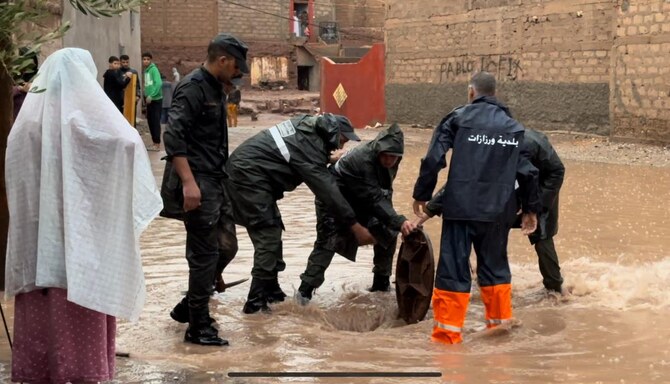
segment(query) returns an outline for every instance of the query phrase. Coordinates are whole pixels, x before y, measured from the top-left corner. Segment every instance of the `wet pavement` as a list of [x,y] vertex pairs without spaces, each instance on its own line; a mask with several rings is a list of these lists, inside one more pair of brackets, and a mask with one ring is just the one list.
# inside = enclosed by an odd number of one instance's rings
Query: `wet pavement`
[[[485,332],[483,305],[475,288],[465,326],[465,343],[454,347],[431,343],[432,311],[423,322],[409,326],[396,319],[395,293],[370,293],[365,290],[372,282],[372,247],[363,248],[356,264],[336,256],[323,284],[308,307],[301,307],[291,300],[274,306],[272,314],[243,315],[241,311],[249,286],[247,282],[213,298],[211,307],[222,336],[232,344],[224,348],[195,346],[182,342],[185,325],[173,322],[167,314],[187,288],[187,266],[184,257],[185,232],[179,222],[158,217],[144,233],[141,244],[147,287],[147,300],[143,314],[137,323],[118,322],[117,350],[130,353],[130,358],[118,358],[117,383],[273,383],[296,382],[342,383],[528,383],[564,382],[575,383],[627,383],[668,382],[670,378],[670,323],[670,295],[665,291],[670,284],[670,207],[667,203],[670,186],[670,151],[644,146],[613,148],[603,139],[556,135],[551,137],[566,166],[566,177],[561,194],[560,229],[555,241],[566,283],[573,295],[565,299],[544,292],[534,250],[518,231],[511,231],[509,251],[512,266],[514,315],[522,322],[518,328],[492,333]],[[290,297],[295,291],[315,237],[314,197],[303,185],[279,202],[287,229],[283,236],[286,270],[280,274],[280,283]],[[411,217],[411,194],[420,161],[432,131],[405,127],[406,150],[395,185],[394,200],[397,210]],[[440,372],[442,378],[230,378],[230,372],[272,372]],[[240,251],[223,276],[228,281],[248,277],[252,264],[253,249],[244,228],[238,227]],[[233,148],[254,133],[284,118],[262,114],[259,123],[242,118],[243,126],[229,130]],[[10,353],[5,335],[0,338],[0,381],[8,382]],[[433,219],[425,225],[437,255],[439,248],[440,218]],[[150,153],[158,183],[162,173],[161,153]],[[11,328],[12,302],[1,302]],[[359,135],[365,140],[373,139],[378,130],[362,130]],[[635,156],[637,150],[652,157]]]

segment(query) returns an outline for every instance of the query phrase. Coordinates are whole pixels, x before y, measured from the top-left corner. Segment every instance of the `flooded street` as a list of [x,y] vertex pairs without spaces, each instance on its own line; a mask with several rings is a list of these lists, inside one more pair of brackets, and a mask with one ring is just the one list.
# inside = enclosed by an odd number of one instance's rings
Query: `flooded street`
[[[186,325],[174,322],[168,314],[187,288],[188,269],[184,255],[185,232],[180,222],[158,217],[144,233],[141,244],[148,298],[142,315],[138,323],[118,322],[117,351],[130,353],[130,358],[117,358],[117,383],[262,383],[307,382],[332,383],[660,383],[670,381],[670,294],[666,291],[670,284],[670,165],[644,161],[629,166],[619,158],[607,163],[584,161],[580,153],[595,150],[589,139],[576,139],[568,135],[550,136],[566,167],[566,178],[561,192],[560,229],[555,241],[566,285],[572,289],[572,295],[564,300],[544,293],[534,250],[517,229],[510,234],[509,256],[512,265],[514,314],[522,326],[496,334],[485,333],[483,304],[475,287],[468,312],[463,345],[447,346],[430,342],[432,310],[421,323],[407,326],[395,318],[397,309],[395,293],[370,293],[365,290],[372,282],[372,247],[361,250],[355,264],[337,255],[326,275],[326,280],[308,307],[301,307],[290,299],[297,289],[315,238],[314,195],[303,185],[279,202],[286,230],[283,236],[286,270],[279,275],[281,286],[290,297],[286,302],[273,306],[272,314],[245,315],[241,312],[249,286],[248,282],[215,296],[210,309],[223,337],[230,341],[229,348],[203,347],[182,342]],[[397,210],[411,218],[412,189],[432,131],[405,127],[406,149],[394,187],[394,200]],[[265,372],[269,371],[388,372],[441,372],[442,378],[228,378],[228,372]],[[226,282],[248,277],[252,266],[253,248],[244,228],[238,227],[239,253],[223,274]],[[284,118],[264,115],[254,128],[245,116],[242,127],[229,129],[233,148],[253,134]],[[0,381],[8,383],[10,352],[5,335],[0,338]],[[435,217],[425,225],[438,257],[441,219]],[[150,153],[158,183],[163,169],[162,153]],[[12,330],[13,301],[1,302]],[[374,138],[378,130],[359,131],[364,141]],[[670,151],[658,149],[667,160]],[[621,156],[632,149],[623,147]]]

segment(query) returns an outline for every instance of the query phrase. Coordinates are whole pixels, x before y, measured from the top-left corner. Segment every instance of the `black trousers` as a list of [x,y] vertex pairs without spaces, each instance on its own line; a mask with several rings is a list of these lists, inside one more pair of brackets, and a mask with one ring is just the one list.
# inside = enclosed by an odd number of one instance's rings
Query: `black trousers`
[[561,292],[563,280],[561,275],[559,262],[552,237],[548,237],[548,238],[537,241],[534,245],[538,258],[539,269],[543,278],[543,284],[546,289]]
[[186,245],[186,257],[189,267],[189,286],[186,298],[188,302],[191,317],[206,318],[209,313],[208,307],[209,299],[213,291],[213,286],[215,279],[234,258],[238,248],[234,222],[232,220],[230,203],[225,195],[223,179],[195,176],[201,192],[201,205],[197,210],[186,212],[184,222],[187,234]]
[[152,139],[154,144],[161,144],[161,127],[160,123],[162,110],[162,99],[157,100],[152,100],[147,106],[147,121]]

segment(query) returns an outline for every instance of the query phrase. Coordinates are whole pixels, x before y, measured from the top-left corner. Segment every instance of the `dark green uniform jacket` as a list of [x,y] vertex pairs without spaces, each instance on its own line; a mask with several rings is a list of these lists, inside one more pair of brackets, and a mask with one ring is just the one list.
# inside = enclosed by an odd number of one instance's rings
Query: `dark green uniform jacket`
[[390,128],[379,133],[373,141],[356,147],[341,158],[331,169],[336,176],[341,191],[356,213],[358,215],[377,218],[381,223],[398,232],[406,218],[396,212],[392,204],[392,184],[396,176],[400,161],[396,162],[395,166],[389,169],[382,166],[378,159],[380,153],[385,152],[402,156],[404,148],[404,140],[403,133],[395,123]]
[[183,213],[183,192],[180,178],[172,166],[171,160],[175,156],[185,156],[194,175],[199,176],[221,178],[225,177],[225,165],[228,155],[228,138],[225,95],[220,82],[202,67],[192,72],[179,82],[174,91],[172,104],[168,116],[168,125],[164,134],[165,148],[168,156],[161,189],[164,205],[161,216],[182,219]]
[[228,186],[236,223],[248,227],[282,226],[281,216],[276,203],[287,191],[291,191],[304,182],[316,196],[320,200],[343,222],[350,225],[355,224],[355,216],[353,210],[339,191],[334,178],[327,168],[330,152],[338,148],[339,138],[339,126],[330,114],[316,117],[305,115],[288,120],[255,135],[247,140],[232,152],[226,168],[230,178]]

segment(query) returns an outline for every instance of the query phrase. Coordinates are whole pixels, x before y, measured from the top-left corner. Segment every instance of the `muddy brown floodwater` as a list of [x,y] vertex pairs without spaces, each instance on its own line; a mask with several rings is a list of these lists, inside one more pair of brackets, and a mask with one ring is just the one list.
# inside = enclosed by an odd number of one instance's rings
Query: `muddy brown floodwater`
[[[147,301],[142,316],[137,323],[119,322],[116,349],[130,353],[130,358],[118,358],[117,379],[118,383],[272,383],[297,382],[344,383],[639,383],[670,382],[670,293],[670,208],[668,201],[670,186],[670,152],[662,148],[612,144],[603,139],[558,134],[551,137],[566,166],[566,178],[561,194],[560,230],[555,240],[566,284],[572,291],[572,296],[561,300],[544,292],[534,250],[517,230],[510,234],[509,256],[512,264],[514,313],[522,326],[494,336],[482,332],[485,328],[482,303],[475,287],[465,326],[465,343],[453,347],[431,343],[432,312],[419,324],[406,326],[395,318],[397,309],[394,293],[369,293],[364,289],[372,283],[372,248],[364,248],[354,264],[337,255],[311,305],[302,308],[291,300],[274,306],[272,314],[242,315],[249,282],[214,297],[211,308],[222,336],[230,340],[231,347],[220,348],[193,346],[182,341],[185,325],[173,322],[167,314],[187,287],[187,266],[184,256],[185,233],[179,222],[160,218],[155,220],[144,234],[141,243],[147,287]],[[286,270],[280,276],[280,284],[289,295],[294,294],[315,237],[313,194],[303,185],[279,202],[287,229],[283,236]],[[407,149],[395,185],[394,201],[398,210],[410,216],[412,186],[431,134],[430,130],[405,128]],[[229,371],[442,372],[442,378],[228,378]],[[253,248],[244,229],[238,227],[240,251],[223,276],[230,281],[248,276],[252,265]],[[243,117],[241,127],[230,130],[232,147],[283,117],[261,114],[261,121],[252,123]],[[0,380],[8,383],[10,352],[5,335],[0,338]],[[437,255],[439,248],[440,218],[433,219],[425,225]],[[158,182],[162,171],[161,153],[150,153]],[[1,302],[12,328],[13,301]],[[372,139],[378,130],[360,131],[364,140]]]

